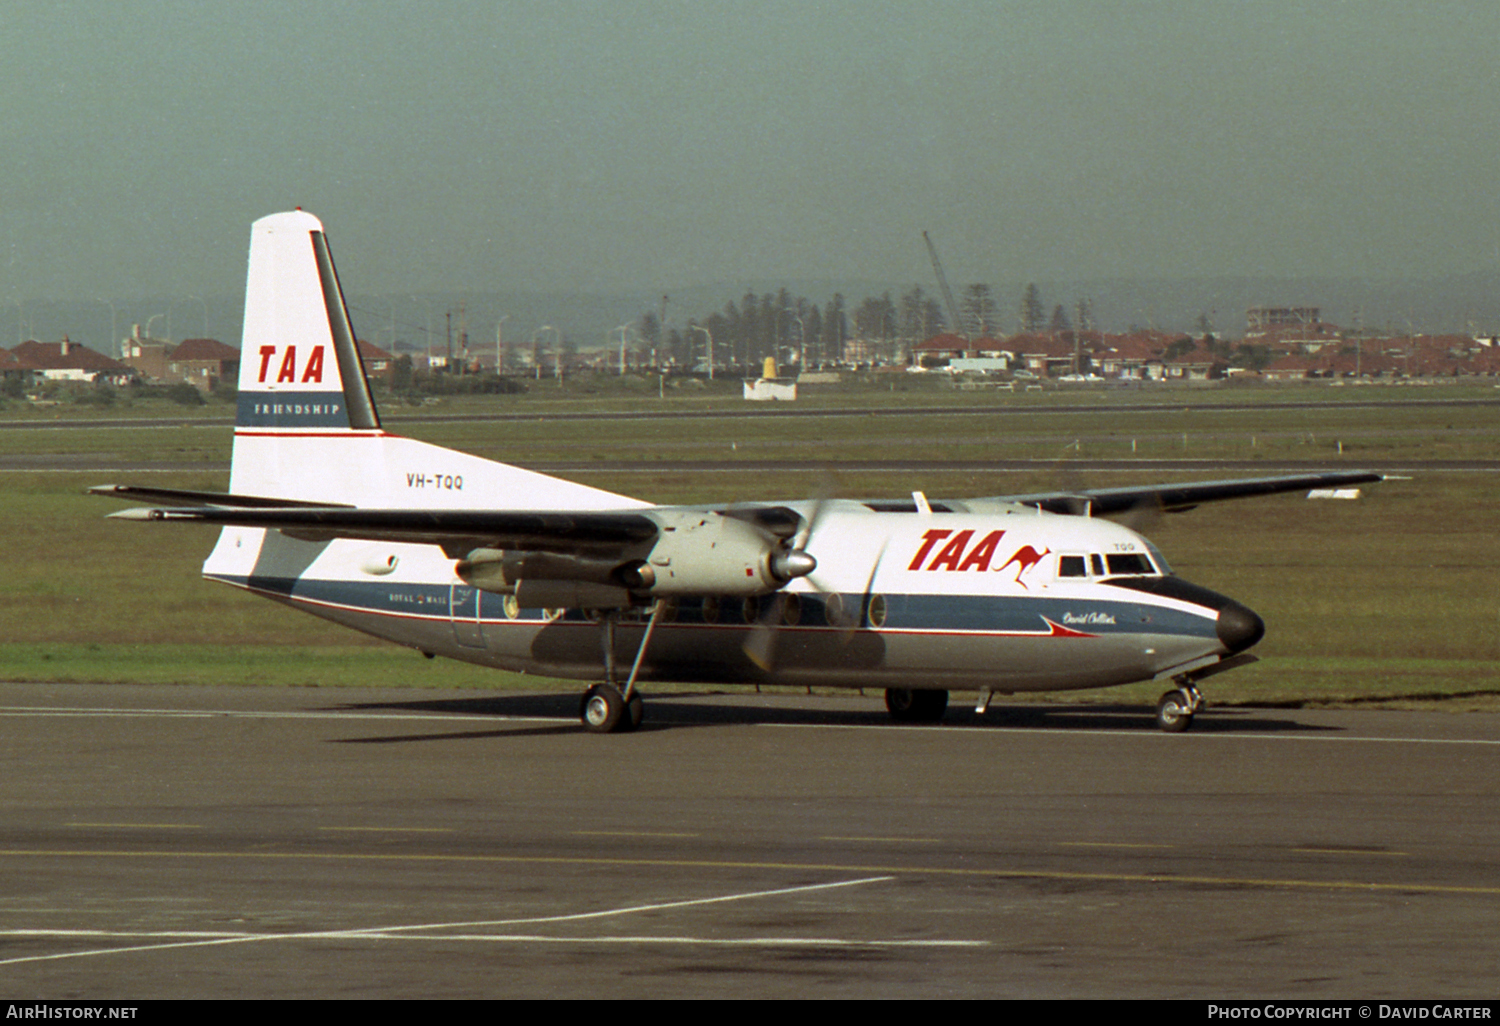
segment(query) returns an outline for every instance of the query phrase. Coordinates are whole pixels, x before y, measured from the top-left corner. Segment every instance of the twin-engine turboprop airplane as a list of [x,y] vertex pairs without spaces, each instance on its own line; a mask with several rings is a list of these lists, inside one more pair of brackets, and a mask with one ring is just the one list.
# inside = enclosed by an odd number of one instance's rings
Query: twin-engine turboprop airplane
[[1351,472],[959,500],[833,501],[662,507],[383,432],[360,360],[321,223],[298,210],[266,217],[253,225],[229,494],[107,485],[94,492],[158,504],[111,514],[119,519],[218,524],[223,529],[202,574],[402,645],[482,665],[590,681],[581,704],[581,721],[592,732],[625,731],[641,723],[640,681],[885,687],[888,710],[899,721],[941,719],[951,689],[975,689],[982,712],[992,693],[1099,687],[1154,679],[1173,682],[1157,708],[1162,729],[1185,730],[1202,704],[1198,681],[1248,661],[1265,628],[1260,618],[1241,604],[1174,576],[1149,541],[1102,516],[1148,505],[1172,512],[1215,500],[1380,480],[1375,473]]

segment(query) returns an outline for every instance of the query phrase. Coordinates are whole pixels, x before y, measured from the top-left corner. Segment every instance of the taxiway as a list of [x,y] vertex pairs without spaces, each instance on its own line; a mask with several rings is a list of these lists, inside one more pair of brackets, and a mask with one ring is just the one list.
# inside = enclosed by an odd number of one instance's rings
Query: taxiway
[[331,997],[1493,997],[1500,958],[1500,715],[1371,711],[1209,710],[1188,735],[1160,735],[1145,707],[1028,702],[977,717],[960,706],[938,727],[891,727],[877,698],[753,694],[648,696],[648,723],[634,736],[586,735],[570,694],[0,684],[4,816],[0,823],[0,985],[15,998]]

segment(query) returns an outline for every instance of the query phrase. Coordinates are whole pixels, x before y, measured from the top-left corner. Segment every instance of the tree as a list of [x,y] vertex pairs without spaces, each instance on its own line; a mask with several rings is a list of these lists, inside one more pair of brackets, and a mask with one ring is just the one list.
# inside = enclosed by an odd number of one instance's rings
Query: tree
[[996,329],[996,307],[989,284],[975,283],[966,287],[962,304],[962,314],[966,322],[965,326],[973,337],[987,337]]
[[700,334],[690,330],[687,336],[674,327],[668,333],[665,350],[666,356],[661,362],[676,366],[683,366],[691,368],[692,363],[688,336]]
[[848,333],[845,300],[842,294],[835,294],[826,306],[822,320],[823,330],[822,336],[823,358],[824,362],[839,362],[843,360]]
[[921,286],[915,286],[913,290],[902,297],[900,311],[900,335],[908,340],[920,341],[931,337],[941,331],[945,326],[940,304],[934,299],[926,295]]
[[1022,303],[1022,320],[1023,330],[1033,333],[1042,331],[1047,322],[1047,315],[1038,286],[1034,283],[1029,283],[1026,288]]
[[1192,352],[1198,348],[1197,343],[1189,336],[1184,335],[1166,346],[1163,354],[1166,359],[1174,359]]
[[763,327],[759,300],[752,291],[747,291],[741,302],[741,345],[739,361],[747,366],[757,363],[760,357]]
[[821,310],[815,305],[810,305],[804,324],[807,346],[808,360],[813,363],[820,363],[823,358],[823,327]]
[[880,298],[868,297],[856,311],[854,316],[856,330],[862,337],[889,340],[896,335],[897,323],[896,309],[888,291]]
[[1058,335],[1071,333],[1072,327],[1063,305],[1058,304],[1053,311],[1049,327],[1050,332]]
[[649,358],[651,352],[657,348],[661,338],[662,325],[658,317],[654,312],[649,311],[642,314],[638,322],[638,334],[639,338],[637,359],[639,363],[645,363]]
[[391,377],[391,388],[393,392],[404,393],[412,389],[414,380],[413,364],[410,356],[403,354],[394,361]]
[[1075,302],[1076,315],[1075,320],[1076,328],[1080,333],[1092,331],[1095,326],[1090,300],[1081,298]]

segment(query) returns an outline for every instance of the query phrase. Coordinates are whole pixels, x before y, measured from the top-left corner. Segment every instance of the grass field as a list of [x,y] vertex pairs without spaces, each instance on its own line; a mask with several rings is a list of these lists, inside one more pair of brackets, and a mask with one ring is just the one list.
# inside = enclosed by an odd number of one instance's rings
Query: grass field
[[[1143,527],[1182,576],[1242,600],[1268,622],[1258,664],[1213,679],[1205,688],[1211,701],[1449,700],[1452,707],[1484,706],[1500,693],[1500,540],[1495,529],[1497,482],[1490,471],[1423,470],[1435,460],[1495,460],[1500,453],[1500,406],[1393,405],[1398,399],[1496,399],[1494,388],[1245,389],[995,395],[932,390],[805,391],[796,413],[683,420],[567,420],[556,413],[658,410],[747,411],[730,393],[626,396],[565,391],[449,402],[417,410],[384,404],[388,429],[521,465],[560,462],[590,465],[574,479],[660,502],[794,499],[829,491],[848,496],[966,496],[1243,474],[1161,472],[1155,459],[1247,459],[1267,464],[1309,460],[1329,467],[1405,468],[1412,478],[1370,486],[1360,502],[1310,502],[1299,496],[1228,503],[1161,518]],[[15,469],[3,472],[6,573],[0,592],[0,676],[17,680],[535,687],[539,680],[436,661],[201,580],[198,569],[213,541],[212,531],[105,521],[117,504],[81,494],[100,475]],[[62,456],[204,468],[119,475],[133,483],[224,489],[231,430],[222,423],[163,428],[152,417],[180,417],[182,409],[163,404],[154,409],[106,410],[102,416],[136,421],[130,426],[0,431],[0,457]],[[863,470],[860,460],[1039,459],[1030,473],[898,473]],[[526,416],[526,420],[403,423],[403,415],[497,411]],[[1078,458],[1135,459],[1129,472],[1079,475],[1070,465]],[[614,464],[671,459],[708,465],[692,472],[627,471]],[[830,469],[813,471],[737,469],[745,460],[813,462]],[[1149,686],[1070,697],[1148,701],[1160,687]],[[804,416],[819,408],[879,407],[880,416]],[[11,404],[0,420],[49,418]],[[1251,409],[1249,404],[1309,401],[1312,408]],[[228,407],[210,405],[194,416],[225,417]],[[947,408],[949,413],[902,413],[915,406]],[[1099,413],[1104,401],[1127,407]]]

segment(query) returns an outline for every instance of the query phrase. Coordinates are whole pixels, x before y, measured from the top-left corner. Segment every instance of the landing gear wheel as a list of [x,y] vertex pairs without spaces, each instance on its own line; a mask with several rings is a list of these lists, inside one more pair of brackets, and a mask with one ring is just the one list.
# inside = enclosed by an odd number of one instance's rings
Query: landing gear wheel
[[1194,704],[1190,695],[1180,689],[1164,693],[1157,704],[1156,725],[1164,732],[1183,732],[1191,727],[1194,716]]
[[633,694],[628,702],[617,688],[608,683],[591,686],[584,694],[580,708],[580,718],[585,728],[591,732],[600,733],[620,733],[633,731],[639,726],[643,713],[643,705],[639,694]]
[[948,691],[940,689],[893,689],[885,690],[885,702],[891,716],[896,722],[927,723],[939,722],[943,717],[948,703]]

